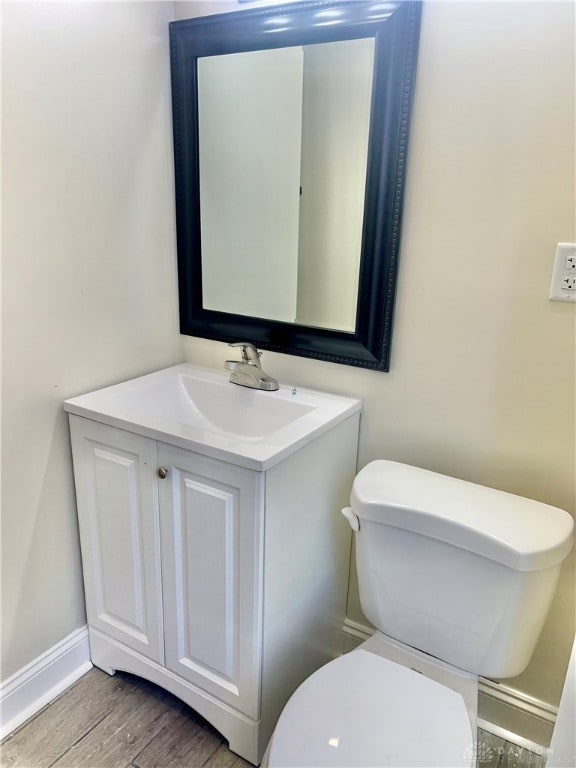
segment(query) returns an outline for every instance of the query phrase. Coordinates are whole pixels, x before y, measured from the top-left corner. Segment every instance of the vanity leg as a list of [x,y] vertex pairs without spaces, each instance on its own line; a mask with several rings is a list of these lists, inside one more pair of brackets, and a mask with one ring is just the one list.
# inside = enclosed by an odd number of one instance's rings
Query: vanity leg
[[93,665],[110,676],[114,676],[118,669],[110,663],[111,659],[107,658],[108,654],[104,651],[99,650],[91,627],[89,627],[89,637],[91,656],[91,661]]
[[103,664],[94,662],[94,666],[95,666],[102,671],[111,676],[115,675],[117,670],[116,669],[107,667]]

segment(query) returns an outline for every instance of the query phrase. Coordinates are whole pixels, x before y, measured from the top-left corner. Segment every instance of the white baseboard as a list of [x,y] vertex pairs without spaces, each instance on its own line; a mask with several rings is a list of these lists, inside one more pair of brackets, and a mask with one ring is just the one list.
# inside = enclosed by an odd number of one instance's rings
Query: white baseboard
[[[548,746],[557,714],[557,708],[546,702],[535,698],[506,684],[482,678],[479,681],[479,725],[484,729],[534,751],[536,745]],[[342,651],[347,652],[366,640],[372,635],[374,630],[368,626],[346,618],[343,627],[344,638]]]
[[[87,627],[82,627],[69,635],[53,647],[0,684],[0,739],[4,738],[35,714],[92,668]],[[548,745],[557,713],[557,708],[502,683],[481,679],[479,683],[480,711],[484,700],[485,715],[480,714],[480,726],[486,730],[533,749],[535,745]],[[373,631],[370,627],[346,618],[343,628],[343,652],[348,652],[371,636]]]
[[89,643],[87,626],[75,631],[0,684],[0,738],[4,738],[46,705],[75,682],[91,668]]
[[538,753],[537,747],[549,747],[558,709],[549,703],[531,696],[505,683],[482,678],[479,682],[479,726],[488,732]]

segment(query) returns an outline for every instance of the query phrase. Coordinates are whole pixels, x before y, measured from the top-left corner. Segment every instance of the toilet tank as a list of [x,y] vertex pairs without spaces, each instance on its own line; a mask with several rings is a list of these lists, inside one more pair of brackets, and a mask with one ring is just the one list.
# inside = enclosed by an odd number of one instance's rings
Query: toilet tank
[[361,606],[367,618],[383,633],[469,672],[489,677],[511,677],[521,673],[530,659],[547,614],[554,592],[562,562],[572,547],[574,522],[566,511],[525,498],[392,461],[374,461],[359,472],[352,487],[351,504],[360,526],[356,534],[356,554]]

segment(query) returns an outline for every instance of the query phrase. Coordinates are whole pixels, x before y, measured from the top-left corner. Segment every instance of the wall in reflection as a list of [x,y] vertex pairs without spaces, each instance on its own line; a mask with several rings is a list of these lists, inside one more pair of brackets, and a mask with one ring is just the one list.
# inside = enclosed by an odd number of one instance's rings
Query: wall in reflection
[[208,309],[293,322],[296,314],[298,227],[302,110],[302,80],[303,56],[301,47],[259,51],[203,58],[198,60],[198,82],[203,306]]
[[372,38],[308,46],[202,58],[198,61],[199,100],[201,228],[204,308],[353,332],[355,324],[364,201],[374,47]]
[[305,47],[303,100],[302,163],[301,176],[303,193],[300,199],[297,322],[301,324],[353,331],[355,327],[362,231],[374,48],[374,40],[370,38]]

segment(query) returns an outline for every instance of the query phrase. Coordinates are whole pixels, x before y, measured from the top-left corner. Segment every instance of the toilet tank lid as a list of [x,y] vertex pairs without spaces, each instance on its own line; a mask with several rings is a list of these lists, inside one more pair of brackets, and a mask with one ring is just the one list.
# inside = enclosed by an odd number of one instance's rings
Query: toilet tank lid
[[359,472],[354,481],[351,498],[352,509],[360,519],[376,521],[443,541],[521,571],[539,570],[557,564],[564,559],[572,547],[574,522],[566,511],[546,504],[423,469],[391,461],[379,460],[370,463]]

